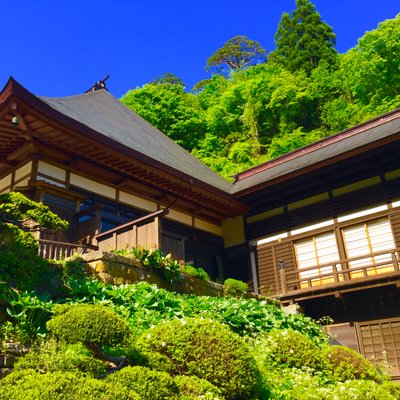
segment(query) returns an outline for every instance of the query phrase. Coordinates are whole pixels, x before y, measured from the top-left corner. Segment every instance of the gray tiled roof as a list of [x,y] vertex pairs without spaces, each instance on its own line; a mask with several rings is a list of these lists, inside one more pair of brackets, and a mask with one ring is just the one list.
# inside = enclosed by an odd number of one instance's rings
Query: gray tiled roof
[[[398,113],[394,119],[381,123],[376,119],[377,123],[371,127],[367,127],[368,121],[364,129],[361,125],[322,140],[273,160],[271,165],[260,171],[246,177],[234,184],[233,194],[244,190],[255,187],[260,184],[277,179],[286,175],[320,163],[326,161],[333,160],[347,152],[366,147],[400,132],[400,117]],[[354,130],[355,134],[351,134]]]
[[164,164],[187,175],[226,192],[231,192],[233,185],[202,163],[156,128],[128,108],[104,89],[75,96],[53,98],[37,96],[51,107],[68,117],[73,119],[104,136],[140,153],[156,161]]

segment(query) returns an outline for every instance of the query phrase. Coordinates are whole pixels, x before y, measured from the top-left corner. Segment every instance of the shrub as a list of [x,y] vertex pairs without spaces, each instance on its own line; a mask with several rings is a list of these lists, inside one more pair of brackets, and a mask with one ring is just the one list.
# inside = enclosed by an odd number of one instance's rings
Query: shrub
[[207,281],[210,281],[211,279],[207,272],[204,269],[192,266],[193,265],[183,265],[182,267],[181,265],[181,270],[184,274]]
[[63,305],[55,308],[55,315],[47,324],[48,330],[58,338],[68,343],[83,343],[92,353],[98,359],[109,362],[115,367],[121,367],[125,357],[119,358],[108,356],[101,350],[103,346],[113,347],[124,344],[130,336],[131,332],[127,321],[121,318],[110,309],[104,306],[99,305],[81,304],[71,305]]
[[168,357],[174,364],[174,375],[193,375],[206,380],[218,387],[227,399],[251,399],[257,388],[257,371],[254,358],[249,354],[249,350],[240,337],[232,332],[225,326],[215,321],[190,319],[186,320],[173,320],[157,326],[141,336],[137,342],[137,347],[145,351],[156,351]]
[[319,391],[320,395],[319,400],[331,400],[333,399],[338,400],[396,400],[396,398],[389,393],[384,387],[372,381],[356,380],[350,380],[343,383],[336,384],[328,389]]
[[209,396],[213,400],[224,400],[220,390],[215,386],[206,380],[193,376],[180,375],[176,376],[174,380],[180,390],[181,400],[190,399],[197,399],[201,396]]
[[69,371],[73,372],[77,370],[92,376],[97,376],[105,373],[107,369],[103,362],[94,358],[86,348],[81,344],[71,344],[59,343],[51,339],[49,341],[38,344],[26,355],[18,359],[14,366],[15,370],[28,369],[32,369],[42,373],[44,372],[65,371]]
[[58,338],[63,340],[68,343],[83,343],[91,345],[108,346],[112,347],[124,343],[130,335],[130,330],[126,321],[117,315],[110,309],[104,306],[98,305],[80,304],[68,305],[56,306],[54,310],[54,316],[47,324],[48,330]]
[[288,329],[284,330],[273,330],[263,339],[257,344],[260,353],[264,355],[264,363],[281,367],[298,368],[310,368],[316,370],[320,370],[323,366],[323,361],[320,349],[306,336],[299,332],[292,329]]
[[370,361],[357,352],[349,348],[342,346],[327,346],[323,351],[323,355],[326,365],[327,370],[331,373],[335,380],[342,381],[360,379],[372,380],[378,382],[382,380],[382,376]]
[[241,297],[246,295],[248,292],[248,284],[242,281],[231,278],[229,278],[224,281],[224,295],[227,296]]
[[153,371],[148,368],[140,366],[135,366],[133,367],[126,367],[121,370],[114,373],[106,378],[106,382],[107,382],[113,385],[116,384],[122,385],[138,393],[143,400],[162,400],[177,399],[179,391],[178,387],[171,376],[165,372]]
[[159,353],[155,351],[139,351],[136,349],[131,349],[127,355],[127,362],[131,365],[138,365],[151,368],[155,370],[169,373],[173,373],[175,367],[172,361],[165,355]]
[[91,378],[78,373],[66,372],[57,372],[42,374],[32,370],[14,371],[1,381],[0,399],[3,400],[105,400],[141,400],[141,397],[133,391],[117,382],[111,384],[107,382]]
[[387,391],[396,399],[400,399],[400,382],[386,381],[382,383],[381,387],[385,389]]

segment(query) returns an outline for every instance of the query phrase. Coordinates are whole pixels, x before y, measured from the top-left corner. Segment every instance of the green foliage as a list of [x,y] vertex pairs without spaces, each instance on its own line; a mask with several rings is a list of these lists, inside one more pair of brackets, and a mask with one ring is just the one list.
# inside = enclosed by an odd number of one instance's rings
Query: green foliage
[[248,293],[248,284],[242,281],[236,279],[230,278],[229,278],[224,281],[224,295],[227,296],[239,297],[246,296]]
[[83,374],[64,371],[58,371],[50,373],[42,374],[33,370],[20,370],[12,373],[1,380],[1,386],[0,399],[3,400],[106,400],[141,400],[140,396],[117,382],[111,383],[85,376]]
[[[171,254],[164,256],[161,250],[157,249],[147,249],[140,247],[136,247],[131,249],[128,253],[138,260],[146,267],[160,269],[163,273],[167,281],[171,282],[178,277],[180,273],[181,265],[179,261],[172,258]],[[118,254],[118,250],[116,253]]]
[[320,395],[319,399],[326,400],[351,400],[355,399],[360,400],[395,400],[395,398],[383,387],[374,382],[359,380],[351,380],[338,384],[334,385],[325,390],[319,390]]
[[184,87],[185,86],[182,80],[178,77],[172,73],[168,72],[167,72],[153,80],[153,81],[149,83],[155,85],[160,84],[179,85],[180,85]]
[[105,381],[111,385],[118,384],[131,390],[139,394],[142,400],[169,400],[178,399],[179,388],[170,375],[164,372],[154,371],[142,366],[136,366],[132,367],[128,366],[107,377]]
[[206,126],[203,113],[196,97],[193,94],[184,92],[184,88],[181,84],[161,83],[156,84],[148,84],[134,90],[128,92],[120,99],[123,103],[141,116],[187,150],[191,150],[197,146],[199,142],[204,136],[206,130]]
[[37,223],[40,227],[55,230],[64,230],[68,228],[68,222],[63,220],[55,214],[51,212],[49,208],[43,204],[30,200],[20,193],[10,192],[11,193],[0,194],[0,220],[9,219],[16,222],[21,221],[30,220]]
[[78,304],[74,305],[59,305],[54,308],[54,316],[47,323],[48,330],[56,337],[68,343],[83,343],[90,347],[93,345],[114,347],[123,344],[129,337],[131,333],[128,325],[126,321],[117,315],[109,308],[99,305]]
[[77,370],[94,377],[99,376],[105,373],[107,369],[104,363],[99,360],[94,358],[86,348],[81,344],[68,344],[49,339],[49,340],[40,342],[33,346],[28,354],[18,359],[14,366],[15,370],[32,369],[42,373],[60,371],[68,371],[73,372]]
[[254,359],[249,354],[249,350],[240,337],[236,335],[218,322],[209,320],[173,320],[157,326],[141,336],[136,343],[137,347],[146,351],[155,351],[167,356],[175,366],[174,375],[193,375],[206,380],[219,388],[227,399],[252,399],[257,389],[257,372]]
[[329,346],[324,349],[323,354],[326,366],[325,368],[332,374],[335,380],[343,382],[349,380],[355,380],[359,379],[366,380],[372,380],[378,382],[382,380],[383,376],[373,365],[373,364],[360,354],[353,350],[344,346]]
[[182,265],[181,268],[181,272],[187,275],[197,278],[207,281],[210,281],[211,279],[207,272],[204,269],[190,265]]
[[208,382],[207,380],[201,379],[195,376],[179,375],[174,378],[174,380],[178,387],[181,395],[180,399],[183,400],[197,399],[206,397],[208,395],[211,400],[224,400],[220,390],[215,386]]
[[264,361],[267,365],[301,369],[304,368],[315,370],[321,370],[323,367],[323,360],[320,350],[314,342],[300,332],[292,329],[286,329],[284,330],[275,330],[267,334],[265,338],[258,344],[259,351],[264,355]]
[[221,72],[228,69],[236,70],[250,65],[254,65],[265,60],[266,53],[259,42],[248,39],[246,36],[238,35],[227,41],[222,47],[215,51],[213,55],[208,59],[206,68],[210,69],[214,67]]
[[19,330],[29,336],[33,337],[45,333],[45,323],[50,318],[53,302],[47,297],[40,298],[33,292],[19,292],[16,290],[10,288],[6,288],[0,295],[0,299],[4,300],[7,304],[6,311]]
[[323,60],[330,64],[334,65],[337,58],[337,53],[335,47],[336,38],[331,27],[321,20],[321,16],[316,10],[314,5],[308,0],[296,0],[296,8],[291,15],[284,13],[279,23],[277,31],[275,35],[276,49],[269,56],[269,61],[281,64],[288,70],[293,72],[301,69],[310,74],[313,69],[317,67],[320,61]]

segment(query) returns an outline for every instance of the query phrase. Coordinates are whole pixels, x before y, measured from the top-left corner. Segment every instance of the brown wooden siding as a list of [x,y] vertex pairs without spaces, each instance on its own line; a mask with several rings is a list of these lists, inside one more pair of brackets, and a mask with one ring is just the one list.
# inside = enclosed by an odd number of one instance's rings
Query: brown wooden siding
[[356,324],[358,341],[361,353],[368,359],[380,366],[385,363],[388,363],[390,368],[390,374],[393,378],[400,379],[400,318],[394,318],[391,319],[361,322]]
[[261,247],[257,252],[258,265],[263,265],[264,267],[259,270],[259,288],[261,293],[265,295],[275,295],[279,293],[278,284],[279,286],[278,277],[278,271],[274,261],[273,252],[273,247]]
[[257,252],[259,269],[259,282],[261,295],[275,295],[282,292],[282,285],[279,268],[280,268],[280,261],[284,262],[286,272],[287,276],[296,276],[295,260],[293,250],[293,245],[291,241],[287,242],[271,245],[266,245],[260,246]]
[[400,212],[395,212],[389,216],[391,224],[396,247],[400,248]]

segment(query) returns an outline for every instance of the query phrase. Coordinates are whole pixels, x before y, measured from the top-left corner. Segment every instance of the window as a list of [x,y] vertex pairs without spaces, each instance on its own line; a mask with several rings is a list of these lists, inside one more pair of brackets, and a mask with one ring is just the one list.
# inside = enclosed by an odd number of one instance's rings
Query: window
[[295,243],[295,250],[297,265],[299,272],[300,288],[325,284],[334,282],[334,265],[338,270],[342,270],[339,264],[339,255],[335,235],[333,231],[300,240]]
[[370,221],[341,229],[347,257],[349,259],[348,268],[351,269],[351,279],[379,274],[382,273],[394,271],[392,260],[391,251],[395,249],[395,245],[389,220],[386,218]]

